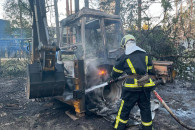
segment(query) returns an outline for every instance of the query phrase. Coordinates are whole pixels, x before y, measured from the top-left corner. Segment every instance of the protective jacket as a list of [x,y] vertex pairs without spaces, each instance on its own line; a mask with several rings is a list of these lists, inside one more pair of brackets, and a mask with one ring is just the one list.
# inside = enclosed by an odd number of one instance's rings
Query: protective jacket
[[111,74],[112,78],[116,78],[123,74],[124,72],[128,75],[136,75],[135,78],[127,78],[125,82],[124,82],[122,94],[122,99],[120,107],[118,111],[118,113],[114,122],[114,129],[120,130],[124,130],[128,121],[129,117],[129,114],[134,105],[137,103],[140,109],[142,128],[144,130],[152,130],[152,120],[150,104],[150,91],[155,85],[151,78],[148,82],[149,83],[146,83],[142,86],[138,86],[137,80],[137,75],[144,75],[147,73],[152,74],[152,63],[150,59],[148,57],[145,52],[139,49],[140,50],[132,51],[128,55],[127,53],[123,54],[120,58],[118,58],[116,63]]
[[[137,50],[132,53],[131,53],[128,55],[124,54],[119,58],[117,60],[117,62],[116,62],[112,72],[111,75],[114,78],[116,78],[120,76],[125,72],[128,75],[145,75],[146,73],[151,74],[152,74],[152,62],[150,58],[149,59],[145,52]],[[130,91],[142,91],[144,87],[145,90],[151,90],[155,85],[151,78],[150,80],[149,78],[148,84],[147,82],[144,86],[138,86],[137,80],[139,80],[136,78],[127,78],[124,84],[124,89]]]

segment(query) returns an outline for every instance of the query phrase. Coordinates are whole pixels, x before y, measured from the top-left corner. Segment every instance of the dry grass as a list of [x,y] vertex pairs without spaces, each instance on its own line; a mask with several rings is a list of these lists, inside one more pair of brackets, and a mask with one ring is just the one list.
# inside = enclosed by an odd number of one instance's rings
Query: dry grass
[[8,59],[10,58],[3,58],[1,59],[0,70],[0,77],[24,77],[26,74],[26,67],[28,63],[29,63],[27,59],[21,58],[23,59],[14,58]]

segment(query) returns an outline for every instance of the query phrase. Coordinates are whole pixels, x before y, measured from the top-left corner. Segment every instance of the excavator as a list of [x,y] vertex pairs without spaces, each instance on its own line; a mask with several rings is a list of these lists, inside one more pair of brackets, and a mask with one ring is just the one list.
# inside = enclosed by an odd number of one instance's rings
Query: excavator
[[[32,13],[32,37],[31,58],[31,62],[27,67],[27,79],[26,94],[28,99],[51,97],[55,98],[67,104],[74,106],[75,110],[77,116],[84,116],[87,109],[93,111],[94,106],[101,108],[101,113],[110,103],[113,107],[121,99],[122,83],[126,76],[121,77],[116,81],[110,84],[106,82],[110,76],[116,58],[124,52],[120,48],[120,41],[125,32],[122,27],[122,23],[119,15],[112,15],[101,11],[88,8],[79,9],[79,7],[75,5],[76,9],[75,13],[60,21],[60,25],[61,33],[59,45],[54,44],[49,34],[46,16],[45,0],[29,0]],[[175,72],[173,68],[173,62],[169,61],[153,61],[153,66],[155,73],[154,79],[158,82],[164,83],[173,81],[175,77]],[[157,98],[177,122],[187,129],[195,129],[195,128],[186,125],[178,119],[154,89],[153,92]],[[112,87],[103,87],[106,85],[110,85]],[[100,111],[95,114],[101,115]]]
[[[120,43],[121,39],[124,34],[124,31],[122,27],[122,23],[119,15],[113,15],[97,10],[84,7],[73,14],[60,21],[60,41],[59,46],[52,42],[52,40],[49,35],[48,27],[46,17],[46,13],[45,0],[29,0],[30,5],[32,12],[32,17],[33,23],[32,27],[33,33],[32,39],[31,62],[28,66],[27,73],[28,73],[27,77],[28,81],[26,91],[27,98],[31,99],[36,98],[53,97],[70,105],[74,106],[76,114],[81,116],[85,114],[86,109],[90,108],[89,103],[90,102],[97,105],[101,103],[101,101],[113,103],[120,99],[122,90],[121,83],[113,83],[111,87],[107,87],[96,90],[86,95],[84,91],[92,86],[108,81],[106,80],[110,77],[110,73],[117,57],[121,55],[123,52],[120,48]],[[167,61],[156,61],[154,64],[157,79],[162,79],[165,81],[172,81],[174,77],[172,74],[173,68],[173,62]]]

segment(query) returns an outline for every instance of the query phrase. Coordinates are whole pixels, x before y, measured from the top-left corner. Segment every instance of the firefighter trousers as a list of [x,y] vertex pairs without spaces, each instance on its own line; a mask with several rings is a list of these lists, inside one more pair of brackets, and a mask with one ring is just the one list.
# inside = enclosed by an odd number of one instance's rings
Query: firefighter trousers
[[142,129],[145,130],[152,130],[152,118],[151,114],[150,99],[151,91],[129,91],[125,90],[127,91],[123,91],[122,95],[122,99],[120,108],[119,108],[117,116],[114,123],[114,129],[120,130],[124,130],[128,121],[129,115],[131,110],[134,106],[137,103],[140,109],[141,118],[142,122]]

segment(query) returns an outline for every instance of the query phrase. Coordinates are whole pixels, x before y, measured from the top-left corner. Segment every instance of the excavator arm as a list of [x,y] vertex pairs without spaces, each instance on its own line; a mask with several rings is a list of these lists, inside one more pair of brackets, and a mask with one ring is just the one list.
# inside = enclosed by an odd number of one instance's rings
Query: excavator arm
[[45,0],[29,0],[30,5],[32,13],[32,18],[33,22],[32,27],[32,51],[31,64],[28,65],[28,78],[27,93],[27,97],[30,98],[37,98],[44,97],[57,96],[62,95],[64,90],[65,84],[64,68],[62,64],[57,64],[56,61],[56,53],[59,49],[60,48],[55,45],[53,45],[50,41],[47,24],[46,15]]

